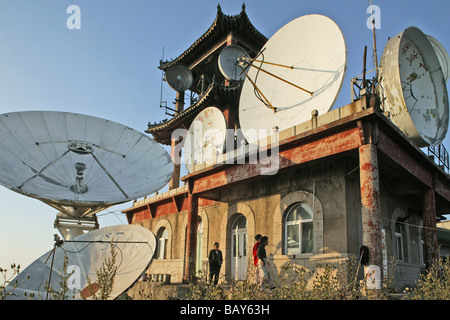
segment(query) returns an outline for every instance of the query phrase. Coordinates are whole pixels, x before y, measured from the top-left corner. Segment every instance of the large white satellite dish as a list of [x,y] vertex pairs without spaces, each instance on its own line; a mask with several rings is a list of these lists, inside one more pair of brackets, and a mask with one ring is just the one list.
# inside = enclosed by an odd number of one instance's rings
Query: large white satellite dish
[[[156,238],[151,231],[139,225],[118,225],[95,230],[67,241],[41,256],[16,276],[6,288],[6,300],[21,299],[35,299],[39,300],[52,299],[52,295],[47,293],[47,283],[51,284],[50,288],[58,292],[62,292],[61,282],[64,276],[71,274],[68,280],[68,291],[65,299],[92,299],[92,292],[98,296],[100,294],[98,284],[97,273],[107,259],[111,258],[111,244],[113,244],[116,257],[116,265],[117,269],[113,287],[109,299],[115,299],[132,286],[149,266],[152,260],[156,247]],[[63,266],[65,255],[68,259],[66,271]],[[89,288],[87,280],[89,278],[92,287]]]
[[239,121],[244,134],[249,144],[267,136],[275,128],[282,130],[289,128],[310,119],[312,110],[318,110],[319,114],[329,111],[334,103],[341,88],[346,70],[347,53],[345,41],[341,31],[334,21],[323,15],[312,14],[300,17],[288,23],[279,30],[269,39],[255,59],[247,61],[251,65],[242,89],[239,105]]
[[221,110],[215,107],[208,107],[201,111],[195,118],[191,124],[187,135],[186,136],[184,146],[184,159],[188,172],[192,173],[196,164],[204,164],[208,166],[215,164],[218,156],[223,153],[226,135],[226,122]]
[[[75,113],[48,111],[27,111],[0,114],[0,184],[14,191],[40,200],[61,211],[54,223],[65,239],[81,234],[80,229],[92,230],[92,216],[97,212],[110,206],[148,195],[158,190],[168,183],[172,176],[174,166],[169,154],[151,138],[129,127],[107,120]],[[81,228],[83,218],[87,222],[88,226]],[[68,219],[60,225],[60,219]]]
[[163,187],[171,178],[173,171],[173,164],[169,154],[151,138],[135,130],[112,121],[76,113],[47,111],[27,111],[0,114],[0,184],[14,191],[59,205],[78,206],[95,206],[99,204],[109,205],[121,203],[153,193]]
[[389,111],[392,122],[401,130],[419,147],[424,147],[441,143],[445,137],[448,129],[449,119],[449,103],[445,77],[441,63],[429,37],[416,27],[409,27],[388,41],[384,49],[380,65],[379,80],[384,91],[384,104],[387,112]]
[[220,53],[218,61],[219,69],[226,79],[236,81],[245,79],[245,75],[240,66],[240,59],[245,57],[250,58],[246,51],[241,47],[237,45],[227,45]]

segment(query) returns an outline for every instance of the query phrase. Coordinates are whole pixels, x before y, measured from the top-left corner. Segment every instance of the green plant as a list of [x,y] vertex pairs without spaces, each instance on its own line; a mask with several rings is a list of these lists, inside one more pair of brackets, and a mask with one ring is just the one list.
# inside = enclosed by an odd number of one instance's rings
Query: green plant
[[96,283],[92,283],[89,277],[87,277],[88,288],[93,300],[107,300],[110,296],[113,289],[115,277],[117,272],[116,260],[117,254],[115,250],[115,246],[111,240],[110,248],[111,256],[112,257],[106,258],[99,270],[96,271],[97,279]]
[[397,261],[398,261],[396,257],[391,257],[389,262],[388,265],[387,276],[385,273],[383,276],[383,280],[382,285],[378,299],[383,300],[393,300],[394,298],[394,294],[398,292],[395,288],[395,282],[396,284],[395,275],[395,269],[397,265]]
[[313,282],[312,287],[311,298],[317,300],[335,300],[340,298],[339,291],[339,282],[336,276],[336,267],[327,264],[323,267],[320,265],[318,266],[319,270],[316,274]]
[[[0,286],[0,300],[5,300],[8,295],[12,295],[14,293],[10,292],[16,288],[16,287],[20,285],[16,279],[12,284],[12,279],[13,279],[19,274],[20,270],[20,265],[16,265],[14,262],[10,267],[11,267],[12,274],[8,276],[8,269],[5,269],[0,267],[0,272],[2,275],[2,283]],[[9,284],[12,288],[12,290],[8,292],[7,293],[6,288]],[[25,278],[28,279],[29,277]]]
[[450,262],[448,258],[442,258],[435,260],[426,273],[421,275],[415,288],[405,290],[406,296],[407,299],[418,300],[450,300]]
[[46,286],[48,294],[50,295],[53,300],[67,300],[69,297],[70,292],[72,296],[72,299],[76,294],[75,288],[71,293],[69,288],[68,287],[68,280],[74,272],[68,273],[67,270],[68,262],[68,258],[66,254],[64,254],[63,266],[63,270],[60,270],[59,276],[60,280],[58,283],[59,285],[59,289],[57,290],[51,287],[49,283],[47,282],[46,281]]
[[186,300],[223,300],[224,298],[223,289],[221,285],[210,284],[205,273],[201,273],[190,281],[186,294]]
[[271,297],[267,297],[272,299],[287,300],[301,300],[308,299],[307,286],[307,271],[302,267],[297,266],[292,264],[289,262],[282,266],[279,277],[275,281],[275,289],[271,291]]

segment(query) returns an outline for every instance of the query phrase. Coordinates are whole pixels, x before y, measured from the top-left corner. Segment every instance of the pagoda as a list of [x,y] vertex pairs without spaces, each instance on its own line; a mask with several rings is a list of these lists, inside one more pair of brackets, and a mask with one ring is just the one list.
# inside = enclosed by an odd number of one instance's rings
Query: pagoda
[[[173,131],[179,128],[188,129],[196,116],[204,109],[213,105],[222,111],[226,121],[227,129],[236,129],[238,125],[238,103],[243,81],[234,81],[226,79],[219,69],[218,59],[221,52],[226,46],[237,45],[248,52],[250,56],[255,56],[268,39],[256,29],[250,21],[245,11],[245,5],[242,5],[242,10],[238,15],[230,16],[223,13],[218,4],[216,18],[208,30],[180,55],[169,61],[161,61],[160,67],[164,72],[172,66],[181,64],[190,70],[193,80],[190,89],[190,105],[185,109],[185,96],[187,95],[185,91],[176,92],[175,109],[161,106],[173,112],[171,119],[166,119],[158,123],[149,123],[146,132],[152,135],[155,141],[165,145],[171,145],[173,151],[177,142],[171,138]],[[180,175],[180,166],[176,165],[173,178],[170,183],[169,189],[178,188]]]

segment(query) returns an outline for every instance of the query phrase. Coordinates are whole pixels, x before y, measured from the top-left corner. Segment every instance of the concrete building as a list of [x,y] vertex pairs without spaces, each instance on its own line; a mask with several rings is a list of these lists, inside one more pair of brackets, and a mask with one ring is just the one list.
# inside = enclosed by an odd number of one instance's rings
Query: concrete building
[[[177,164],[169,191],[136,201],[131,208],[125,210],[129,224],[139,224],[151,230],[157,237],[158,249],[148,274],[170,274],[172,283],[181,283],[201,271],[207,271],[208,255],[215,242],[219,242],[225,259],[221,269],[222,281],[245,278],[250,271],[254,238],[257,233],[269,236],[268,252],[271,272],[275,278],[283,265],[289,262],[312,270],[319,264],[338,262],[352,254],[358,256],[363,245],[369,249],[370,262],[386,272],[390,257],[397,259],[396,277],[399,287],[410,286],[438,255],[437,221],[450,211],[450,180],[444,170],[418,148],[386,116],[374,92],[368,92],[350,104],[320,115],[313,112],[310,120],[278,133],[278,139],[259,146],[258,152],[271,150],[270,163],[251,163],[252,151],[245,150],[245,164],[239,161],[236,152],[229,152],[216,164],[208,167],[202,164],[196,165],[193,172],[180,178],[180,168]],[[175,114],[170,120],[149,125],[147,132],[153,135],[155,140],[176,150],[178,140],[172,138],[173,131],[179,128],[188,128],[196,115],[207,107],[214,106],[223,111],[228,129],[238,128],[238,103],[242,82],[230,82],[223,77],[217,67],[217,59],[221,49],[230,44],[238,44],[247,50],[257,52],[267,40],[250,22],[243,7],[242,12],[235,16],[224,15],[219,6],[217,16],[210,28],[189,48],[177,58],[161,64],[163,70],[175,63],[184,63],[191,71],[195,80],[191,90],[199,96],[188,108],[184,109],[184,92],[178,93]]]

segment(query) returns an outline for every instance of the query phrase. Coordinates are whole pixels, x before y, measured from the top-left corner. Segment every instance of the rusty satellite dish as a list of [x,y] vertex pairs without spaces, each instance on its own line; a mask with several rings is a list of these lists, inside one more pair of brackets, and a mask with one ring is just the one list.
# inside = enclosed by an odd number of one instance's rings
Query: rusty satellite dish
[[193,172],[196,164],[204,164],[208,166],[215,164],[217,161],[219,156],[223,154],[223,150],[225,145],[226,133],[226,122],[223,114],[221,110],[215,107],[208,107],[201,111],[195,118],[191,124],[185,139],[184,148],[184,162],[189,173]]
[[384,89],[383,95],[385,108],[389,112],[392,122],[402,131],[419,147],[424,147],[441,143],[446,136],[449,122],[449,104],[445,76],[435,49],[429,39],[422,31],[415,27],[409,27],[388,41],[384,49],[380,65],[379,81]]
[[[173,163],[168,153],[151,138],[135,130],[112,121],[76,113],[49,111],[26,111],[0,114],[0,184],[14,191],[30,197],[36,198],[61,211],[57,218],[89,219],[97,212],[113,205],[123,203],[153,193],[167,184],[173,174]],[[72,237],[81,233],[77,232],[70,235]],[[80,221],[73,226],[74,231]]]
[[289,22],[274,34],[267,42],[254,59],[242,59],[241,63],[244,68],[247,63],[250,67],[248,72],[244,72],[246,77],[243,86],[239,103],[239,121],[245,137],[249,143],[254,143],[256,139],[266,138],[275,127],[280,131],[294,126],[310,119],[312,110],[317,110],[321,114],[329,111],[334,103],[341,88],[345,76],[347,59],[347,51],[344,37],[340,29],[333,20],[323,15],[313,14],[300,17]]
[[[150,265],[156,249],[156,238],[151,231],[139,225],[119,225],[98,229],[76,237],[57,246],[52,250],[46,253],[32,263],[22,271],[12,280],[11,285],[5,288],[7,300],[24,299],[31,299],[42,300],[56,298],[48,290],[47,282],[51,289],[57,292],[62,293],[61,281],[64,277],[70,275],[67,281],[67,289],[65,299],[69,300],[78,299],[92,299],[93,295],[100,296],[97,274],[106,260],[112,258],[111,244],[115,254],[115,264],[117,268],[113,287],[108,299],[114,299],[118,297],[131,287],[135,282],[147,269]],[[65,256],[67,257],[66,271],[63,265]]]

